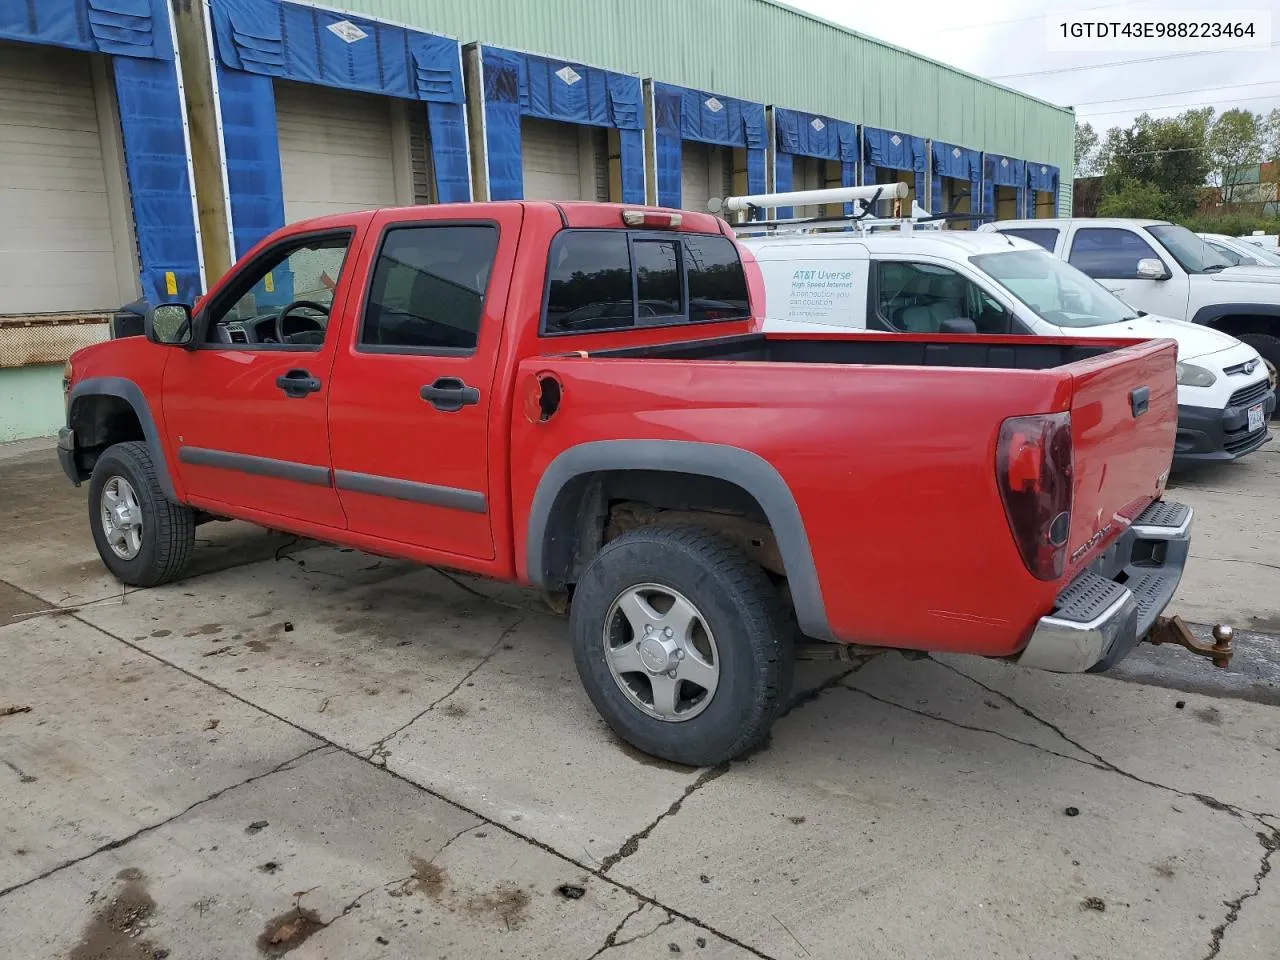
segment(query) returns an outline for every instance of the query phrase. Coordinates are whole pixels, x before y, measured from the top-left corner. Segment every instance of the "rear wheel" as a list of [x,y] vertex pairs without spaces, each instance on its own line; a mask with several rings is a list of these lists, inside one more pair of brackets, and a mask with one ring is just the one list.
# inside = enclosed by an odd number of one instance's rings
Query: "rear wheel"
[[576,587],[570,617],[577,669],[591,701],[617,735],[640,750],[663,759],[694,766],[713,766],[729,760],[764,741],[789,688],[793,657],[792,641],[776,590],[760,568],[732,543],[695,526],[650,526],[629,532],[608,543],[593,559]]
[[194,550],[195,516],[191,508],[169,501],[161,490],[154,463],[145,444],[131,441],[110,446],[96,461],[89,488],[89,518],[94,541],[104,565],[121,581],[132,586],[155,586],[175,579],[185,570]]
[[[1270,384],[1273,391],[1277,389],[1278,381],[1280,374],[1280,338],[1269,334],[1249,333],[1241,335],[1237,338],[1257,350],[1267,368]],[[1280,419],[1280,405],[1272,417]]]

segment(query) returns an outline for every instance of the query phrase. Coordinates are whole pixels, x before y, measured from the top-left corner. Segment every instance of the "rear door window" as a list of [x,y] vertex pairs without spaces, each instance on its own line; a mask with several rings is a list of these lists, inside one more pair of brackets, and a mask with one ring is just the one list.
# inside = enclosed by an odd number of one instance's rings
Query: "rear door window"
[[1051,253],[1054,251],[1059,237],[1059,230],[1054,228],[1009,228],[998,231],[1004,234],[1031,241]]
[[606,331],[645,326],[743,319],[751,317],[746,278],[736,245],[723,236],[692,234],[657,234],[650,232],[614,230],[570,230],[561,232],[552,244],[542,335]]
[[1138,235],[1126,229],[1116,228],[1082,228],[1075,232],[1068,261],[1091,278],[1121,280],[1138,279],[1137,264],[1142,259],[1160,259],[1155,250]]
[[375,265],[358,346],[362,351],[400,353],[448,353],[474,350],[478,342],[484,295],[497,250],[498,230],[492,225],[443,224],[395,228],[387,233]]

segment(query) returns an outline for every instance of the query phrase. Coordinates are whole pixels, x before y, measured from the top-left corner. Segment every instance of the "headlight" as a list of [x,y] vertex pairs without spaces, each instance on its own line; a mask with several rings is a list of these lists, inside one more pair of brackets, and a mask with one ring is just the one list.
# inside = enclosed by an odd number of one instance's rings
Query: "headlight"
[[1179,362],[1176,366],[1177,384],[1200,387],[1208,387],[1213,385],[1217,379],[1214,373],[1202,367],[1191,364]]

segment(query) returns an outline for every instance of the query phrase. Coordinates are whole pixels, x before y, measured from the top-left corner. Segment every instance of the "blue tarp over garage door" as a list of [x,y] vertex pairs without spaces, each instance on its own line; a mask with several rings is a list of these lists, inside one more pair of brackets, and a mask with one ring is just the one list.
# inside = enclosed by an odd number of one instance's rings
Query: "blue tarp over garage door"
[[933,157],[930,212],[934,214],[949,212],[944,205],[943,178],[967,182],[969,193],[969,212],[976,213],[981,194],[982,170],[981,155],[978,151],[935,140],[932,144]]
[[887,130],[863,126],[863,160],[862,183],[868,185],[877,184],[877,173],[880,168],[913,172],[915,201],[921,204],[925,195],[925,180],[927,165],[927,157],[923,138]]
[[[841,162],[841,186],[855,186],[857,182],[858,146],[857,128],[855,124],[826,117],[782,108],[774,108],[775,146],[774,192],[787,192],[795,189],[793,179],[794,157],[810,157]],[[776,216],[786,218],[793,216],[792,207],[778,208]]]
[[766,192],[766,150],[767,136],[764,105],[667,84],[655,82],[653,88],[656,134],[656,163],[657,201],[660,206],[678,208],[682,206],[683,141],[745,149],[748,190],[750,194]]
[[521,116],[618,130],[622,202],[644,203],[643,97],[640,78],[580,64],[482,45],[480,53],[483,77],[487,170],[490,199],[498,200],[524,198]]
[[[1026,217],[1056,217],[1058,213],[1058,198],[1060,182],[1060,171],[1058,167],[1045,164],[1037,164],[1029,161],[1026,166],[1028,186]],[[1052,197],[1051,208],[1046,208],[1042,203],[1039,209],[1037,205],[1037,194],[1049,193]]]
[[437,195],[441,202],[471,200],[470,177],[459,44],[453,39],[303,4],[273,0],[210,0],[216,51],[217,74],[235,247],[238,257],[285,222],[273,78],[388,96],[425,104]]
[[998,187],[1012,187],[1015,191],[1015,209],[1014,218],[1023,217],[1026,206],[1026,165],[1024,161],[1005,156],[987,153],[983,155],[983,203],[981,212],[999,217],[996,200]]
[[203,288],[187,144],[181,119],[183,112],[167,0],[0,0],[0,39],[50,45],[111,56],[139,256],[140,284],[144,297],[153,303],[178,299],[192,302]]

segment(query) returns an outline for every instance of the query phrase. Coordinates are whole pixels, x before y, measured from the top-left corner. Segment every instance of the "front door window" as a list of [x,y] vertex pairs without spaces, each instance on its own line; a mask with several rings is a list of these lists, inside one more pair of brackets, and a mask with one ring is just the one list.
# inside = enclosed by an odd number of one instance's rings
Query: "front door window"
[[932,333],[960,332],[968,324],[947,324],[947,321],[971,321],[977,334],[1006,334],[1012,332],[1012,319],[1009,313],[987,293],[967,278],[950,269],[933,264],[903,261],[881,261],[876,263],[878,312],[881,321],[891,329],[908,333]]
[[205,341],[212,344],[264,348],[279,346],[319,349],[324,341],[335,291],[350,242],[350,233],[345,232],[295,240],[250,264],[211,307]]

